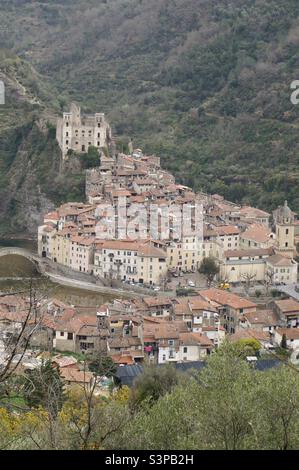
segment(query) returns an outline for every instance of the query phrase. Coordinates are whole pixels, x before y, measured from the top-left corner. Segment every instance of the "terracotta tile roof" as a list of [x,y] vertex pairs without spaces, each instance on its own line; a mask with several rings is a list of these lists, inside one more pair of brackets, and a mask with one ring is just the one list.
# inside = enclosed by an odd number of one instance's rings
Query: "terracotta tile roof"
[[165,321],[165,319],[161,318],[146,316],[143,317],[144,325],[145,327],[153,324],[157,324],[164,323]]
[[[259,224],[251,224],[241,235],[242,240],[243,239],[248,240],[258,243],[267,243],[270,239],[271,241],[271,233],[272,233],[265,225]],[[273,243],[274,241],[272,237]]]
[[139,249],[138,252],[139,255],[145,257],[152,257],[165,259],[167,255],[166,254],[162,249],[158,248],[155,247],[148,244],[141,244]]
[[2,297],[0,297],[0,305],[15,306],[25,305],[25,299],[19,296],[6,295]]
[[177,328],[173,325],[165,323],[160,323],[160,325],[156,327],[154,331],[155,337],[157,339],[167,339],[178,338],[179,336],[179,329]]
[[200,333],[188,332],[184,333],[180,333],[179,338],[181,344],[184,345],[199,345],[203,347],[212,348],[213,348],[213,342],[206,336]]
[[65,308],[61,316],[56,317],[56,319],[57,321],[66,322],[70,320],[70,319],[75,317],[76,315],[76,310],[70,307],[66,307],[68,308]]
[[66,228],[62,228],[59,232],[58,230],[57,234],[59,236],[73,235],[73,236],[78,234],[78,228],[70,228],[64,227]]
[[235,226],[231,225],[229,225],[225,226],[215,227],[215,231],[219,234],[217,235],[221,236],[238,235],[240,232],[239,228]]
[[156,180],[155,179],[147,178],[142,179],[138,178],[137,178],[133,181],[140,186],[145,185],[156,185],[158,184]]
[[134,359],[129,355],[124,355],[119,354],[115,355],[111,355],[112,361],[118,364],[134,365]]
[[146,241],[137,241],[129,239],[127,240],[108,240],[96,241],[96,249],[100,250],[105,249],[117,250],[124,251],[129,251],[138,252],[138,256],[149,257],[162,258],[166,258],[166,253],[162,250],[154,246]]
[[248,321],[250,324],[268,326],[274,326],[279,324],[279,319],[277,315],[271,310],[258,310],[254,312],[249,312],[244,315],[244,316]]
[[271,256],[274,252],[272,247],[268,248],[261,248],[253,249],[255,248],[250,249],[236,250],[228,250],[224,252],[224,256],[227,258],[237,258],[242,257],[246,258],[251,257],[267,256],[267,257]]
[[40,325],[50,329],[55,330],[56,326],[53,316],[49,314],[43,314],[40,320]]
[[191,315],[195,312],[198,312],[200,310],[205,310],[211,312],[217,312],[215,305],[199,296],[191,296],[193,297],[178,298],[174,299],[173,307],[176,315],[182,315],[184,314]]
[[85,246],[90,246],[94,243],[95,239],[95,237],[86,237],[78,236],[75,236],[71,237],[71,242],[73,242],[80,245]]
[[283,336],[285,333],[287,341],[288,340],[299,340],[299,328],[278,328],[276,331],[279,335]]
[[287,258],[280,255],[281,254],[275,254],[277,255],[270,256],[267,260],[267,262],[271,264],[273,266],[294,266],[295,264],[295,263],[291,258]]
[[235,294],[223,291],[223,290],[215,288],[210,288],[212,289],[203,290],[198,293],[205,298],[216,302],[221,305],[227,305],[235,309],[248,308],[256,308],[256,304]]
[[59,220],[59,215],[58,211],[55,211],[47,213],[44,217],[44,219],[49,219],[55,221]]
[[202,326],[202,330],[203,332],[206,331],[211,331],[215,332],[219,330],[225,331],[225,328],[221,326],[216,325],[214,326]]
[[240,215],[244,217],[251,218],[265,218],[270,217],[270,214],[262,210],[253,207],[247,206],[243,206],[239,211]]
[[52,232],[55,228],[55,227],[52,223],[48,223],[48,224],[44,226],[43,231],[48,233]]
[[112,190],[111,193],[112,197],[129,197],[131,196],[131,192],[125,189],[114,189],[116,190]]
[[25,322],[28,317],[28,312],[10,312],[0,311],[0,320],[13,322],[20,323]]
[[67,366],[73,365],[78,363],[77,359],[72,356],[63,356],[57,355],[59,356],[54,356],[52,359],[52,363],[58,364],[59,368],[69,367]]
[[203,300],[204,299],[200,296],[193,296],[195,297],[190,297],[189,304],[191,308],[192,311],[201,310],[206,310],[212,312],[217,312],[217,309],[208,302],[209,301]]
[[144,296],[143,301],[148,307],[159,306],[163,306],[167,305],[168,306],[172,304],[171,300],[168,298],[156,297],[158,298],[150,297],[145,297]]
[[152,338],[155,340],[178,339],[181,332],[185,332],[188,330],[186,324],[181,321],[174,321],[170,322],[166,321],[162,321],[158,324],[154,325],[154,324],[150,325],[149,323],[145,324],[144,322],[144,336],[148,338]]
[[72,309],[68,309],[68,311],[65,311],[62,317],[55,317],[55,327],[56,331],[63,331],[77,334],[81,329],[81,328],[85,326],[89,326],[93,327],[97,325],[97,320],[96,316],[88,315],[82,315],[78,316],[78,315],[74,316],[74,312]]
[[87,325],[83,325],[76,333],[79,335],[91,337],[95,337],[104,336],[108,335],[108,331],[107,329],[99,331],[96,326]]
[[87,213],[92,212],[96,209],[96,205],[84,205],[84,207],[83,208],[79,208],[78,214],[80,215],[83,214]]
[[65,381],[73,383],[83,383],[87,384],[91,382],[93,375],[91,372],[78,370],[65,367],[61,369],[60,374]]
[[240,328],[233,334],[228,336],[228,339],[233,342],[238,340],[243,339],[253,338],[259,341],[270,342],[270,334],[263,331],[261,331],[249,328]]
[[293,299],[285,299],[283,300],[276,300],[274,303],[279,309],[282,313],[287,314],[299,313],[299,302]]
[[130,199],[131,202],[134,203],[141,203],[145,202],[146,199],[144,195],[138,195],[136,196],[132,196]]

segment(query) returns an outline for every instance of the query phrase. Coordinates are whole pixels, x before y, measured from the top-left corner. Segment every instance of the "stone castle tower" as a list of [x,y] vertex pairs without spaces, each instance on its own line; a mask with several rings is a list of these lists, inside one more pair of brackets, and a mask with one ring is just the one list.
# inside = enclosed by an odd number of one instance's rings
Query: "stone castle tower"
[[275,251],[283,256],[293,258],[294,253],[295,249],[294,241],[295,231],[294,225],[295,215],[288,206],[287,201],[285,201],[284,205],[278,207],[278,209],[273,212],[273,216],[275,224],[276,238],[276,246]]
[[83,153],[87,152],[89,147],[93,146],[99,149],[104,147],[108,147],[112,138],[111,128],[105,119],[105,115],[102,113],[96,113],[92,115],[82,115],[80,107],[73,103],[71,105],[70,112],[64,112],[62,118],[58,118],[57,123],[56,138],[62,151],[63,159],[65,159],[69,150],[72,150],[78,153]]

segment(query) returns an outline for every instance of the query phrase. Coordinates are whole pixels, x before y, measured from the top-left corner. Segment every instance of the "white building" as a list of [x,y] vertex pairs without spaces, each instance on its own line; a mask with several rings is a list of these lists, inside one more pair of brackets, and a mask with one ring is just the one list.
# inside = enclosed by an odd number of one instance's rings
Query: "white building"
[[285,257],[279,254],[271,256],[266,260],[267,269],[272,271],[274,275],[274,284],[289,284],[296,283],[297,281],[298,263],[293,259]]
[[286,337],[287,347],[290,349],[295,350],[299,350],[299,328],[278,328],[275,332],[274,339],[277,344],[280,345],[283,338],[284,333]]

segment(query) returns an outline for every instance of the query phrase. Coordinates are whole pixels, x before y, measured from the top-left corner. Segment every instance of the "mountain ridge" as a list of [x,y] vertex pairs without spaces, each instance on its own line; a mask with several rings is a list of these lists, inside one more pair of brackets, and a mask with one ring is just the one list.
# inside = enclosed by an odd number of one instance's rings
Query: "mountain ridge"
[[[74,1],[37,2],[14,0],[4,3],[0,15],[3,26],[0,33],[1,44],[21,61],[23,72],[21,83],[40,100],[41,106],[34,110],[49,116],[50,122],[75,100],[87,112],[105,112],[120,141],[133,137],[135,145],[160,156],[162,165],[173,173],[181,182],[199,190],[220,194],[236,202],[271,210],[287,198],[294,210],[299,210],[298,179],[298,108],[290,103],[290,83],[299,77],[299,4],[294,0],[215,0],[208,2],[201,0],[163,0]],[[1,59],[0,70],[4,67]]]

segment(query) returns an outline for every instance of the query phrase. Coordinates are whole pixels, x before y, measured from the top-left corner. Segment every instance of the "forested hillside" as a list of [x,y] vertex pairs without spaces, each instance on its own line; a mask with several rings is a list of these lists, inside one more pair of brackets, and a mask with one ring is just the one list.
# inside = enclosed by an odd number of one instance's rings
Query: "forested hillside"
[[299,2],[295,0],[64,0],[40,1],[10,0],[1,2],[0,43],[5,54],[13,54],[23,60],[23,73],[19,80],[38,98],[39,103],[30,103],[36,110],[40,108],[54,114],[74,100],[81,104],[86,111],[105,111],[119,139],[133,137],[136,145],[161,156],[163,165],[174,172],[181,181],[199,189],[219,193],[230,199],[271,209],[287,198],[292,208],[299,211],[298,180],[299,147],[298,143],[299,107],[290,103],[290,83],[299,77]]

